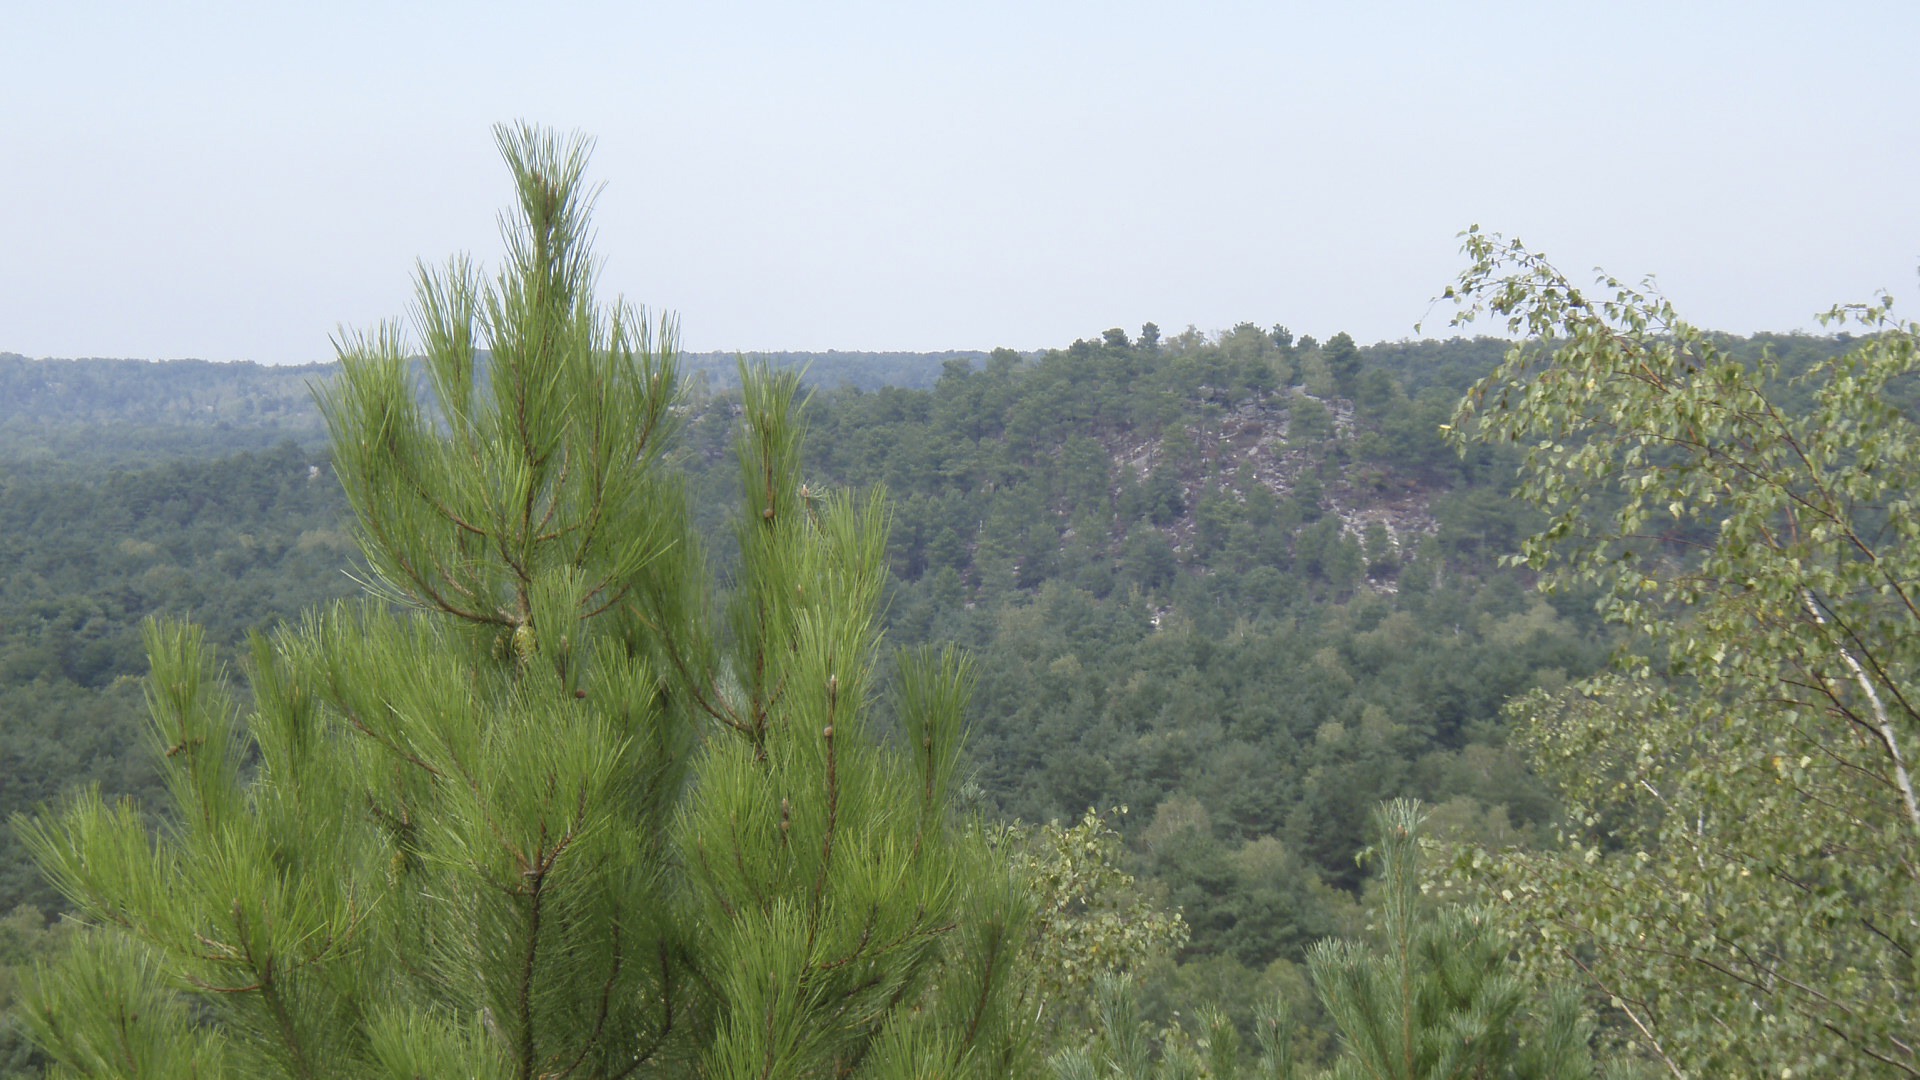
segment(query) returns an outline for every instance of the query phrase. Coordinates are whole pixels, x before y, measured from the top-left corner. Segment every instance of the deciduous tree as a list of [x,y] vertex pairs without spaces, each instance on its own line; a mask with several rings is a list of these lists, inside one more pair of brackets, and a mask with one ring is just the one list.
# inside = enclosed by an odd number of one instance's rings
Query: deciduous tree
[[1644,644],[1607,675],[1520,705],[1537,765],[1566,795],[1572,819],[1563,850],[1546,854],[1468,852],[1460,866],[1535,939],[1535,957],[1589,983],[1676,1076],[1920,1076],[1914,1033],[1920,1004],[1920,814],[1911,777],[1920,742],[1920,521],[1914,502],[1920,455],[1914,396],[1920,326],[1893,318],[1888,300],[1830,311],[1828,323],[1858,328],[1850,352],[1791,372],[1774,359],[1743,363],[1657,296],[1607,277],[1579,286],[1521,243],[1474,230],[1465,235],[1470,266],[1450,293],[1467,303],[1462,319],[1489,311],[1526,338],[1463,400],[1452,427],[1457,441],[1519,442],[1527,452],[1518,492],[1551,515],[1517,558],[1558,582],[1598,585],[1606,613]]

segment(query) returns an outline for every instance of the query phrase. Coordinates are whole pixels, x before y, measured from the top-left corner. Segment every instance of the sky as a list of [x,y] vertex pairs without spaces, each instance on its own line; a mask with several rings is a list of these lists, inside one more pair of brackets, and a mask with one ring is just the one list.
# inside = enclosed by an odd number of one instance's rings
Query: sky
[[416,260],[498,257],[497,213],[511,195],[489,127],[520,119],[593,135],[602,290],[677,316],[691,351],[1038,349],[1145,323],[1215,332],[1245,321],[1367,342],[1448,333],[1439,294],[1463,267],[1456,234],[1473,223],[1520,238],[1580,277],[1596,266],[1634,280],[1647,273],[1695,324],[1738,332],[1813,328],[1813,313],[1889,289],[1910,318],[1920,306],[1920,81],[1911,64],[1920,4],[1900,2],[1210,2],[889,2],[196,3],[0,1],[0,353],[299,362],[331,360],[330,335],[405,314]]

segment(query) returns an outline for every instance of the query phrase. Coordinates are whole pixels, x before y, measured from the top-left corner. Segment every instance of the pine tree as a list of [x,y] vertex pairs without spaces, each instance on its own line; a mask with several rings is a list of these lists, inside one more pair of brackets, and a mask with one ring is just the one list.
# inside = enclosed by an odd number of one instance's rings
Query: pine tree
[[1417,801],[1395,800],[1376,811],[1383,888],[1378,916],[1383,950],[1376,952],[1351,941],[1325,940],[1309,951],[1309,962],[1318,994],[1341,1031],[1344,1052],[1331,1074],[1337,1080],[1432,1080],[1500,1077],[1533,1080],[1587,1080],[1596,1074],[1587,1041],[1590,1030],[1574,997],[1554,996],[1538,1014],[1528,1008],[1528,993],[1507,964],[1507,940],[1482,913],[1455,907],[1426,913],[1420,907],[1418,829],[1424,815]]
[[488,282],[464,259],[420,274],[414,321],[421,361],[397,323],[341,340],[339,376],[318,391],[377,597],[325,610],[252,643],[248,695],[237,694],[191,625],[149,626],[151,731],[174,802],[157,829],[135,807],[84,794],[22,828],[39,861],[87,924],[79,947],[39,979],[26,1019],[65,1076],[616,1077],[1009,1076],[1028,1070],[1019,955],[1032,905],[1009,871],[948,810],[969,669],[951,652],[903,655],[895,688],[902,739],[888,743],[868,729],[886,529],[884,500],[818,492],[801,482],[794,377],[742,371],[740,568],[724,600],[707,569],[670,451],[677,425],[675,324],[594,299],[585,142],[521,126],[496,131],[518,193],[502,272]]
[[1232,1020],[1214,1006],[1204,1007],[1198,1014],[1202,1036],[1196,1041],[1178,1024],[1160,1033],[1158,1056],[1146,1023],[1139,1016],[1132,984],[1127,977],[1109,973],[1096,980],[1089,1003],[1095,1023],[1086,1044],[1061,1050],[1048,1061],[1055,1080],[1292,1080],[1296,1075],[1291,1042],[1293,1019],[1284,1001],[1277,997],[1258,1003],[1255,1021],[1256,1047],[1248,1048]]
[[[1577,994],[1555,993],[1536,1003],[1509,960],[1508,938],[1481,912],[1453,907],[1428,909],[1421,904],[1419,828],[1426,815],[1417,800],[1399,800],[1379,806],[1373,818],[1379,835],[1381,902],[1376,912],[1380,950],[1349,941],[1326,939],[1308,951],[1315,990],[1340,1032],[1342,1051],[1329,1069],[1299,1068],[1293,1056],[1291,1011],[1279,996],[1259,1004],[1255,1020],[1256,1048],[1248,1047],[1230,1019],[1214,1007],[1201,1008],[1198,1040],[1177,1024],[1160,1033],[1157,1055],[1126,978],[1110,974],[1096,981],[1091,999],[1093,1030],[1085,1044],[1060,1050],[1049,1061],[1055,1080],[1288,1080],[1304,1074],[1323,1080],[1594,1080],[1598,1075],[1590,1045],[1594,1029]],[[1633,1078],[1632,1063],[1622,1061],[1604,1074],[1613,1080]]]

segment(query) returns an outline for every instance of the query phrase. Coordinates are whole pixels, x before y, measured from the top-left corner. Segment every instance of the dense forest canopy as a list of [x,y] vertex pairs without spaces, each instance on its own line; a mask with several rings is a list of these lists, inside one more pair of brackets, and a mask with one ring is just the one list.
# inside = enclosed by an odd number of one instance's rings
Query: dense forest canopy
[[[334,376],[338,363],[268,366],[248,362],[216,363],[201,360],[33,359],[0,351],[0,462],[98,466],[129,465],[264,449],[288,439],[308,448],[324,445],[326,433],[311,392]],[[932,385],[949,362],[984,360],[984,353],[955,351],[939,353],[836,352],[765,354],[768,363],[801,372],[808,385],[829,388],[848,386],[871,390],[886,386],[922,388]],[[737,355],[730,352],[684,355],[688,384],[694,391],[738,389]]]

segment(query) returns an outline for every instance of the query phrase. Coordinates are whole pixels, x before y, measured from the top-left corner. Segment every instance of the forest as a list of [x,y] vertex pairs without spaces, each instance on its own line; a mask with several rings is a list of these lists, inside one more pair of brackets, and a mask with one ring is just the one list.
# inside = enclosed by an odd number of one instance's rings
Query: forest
[[[459,990],[449,928],[380,925],[355,956],[434,939],[415,1012],[372,1010],[336,987],[289,1015],[219,936],[228,888],[235,919],[257,886],[196,845],[261,843],[279,865],[330,865],[273,830],[333,780],[289,781],[289,769],[338,770],[356,808],[313,829],[377,828],[348,871],[369,888],[478,866],[477,908],[525,951],[589,923],[601,883],[552,900],[567,929],[540,929],[541,893],[483,883],[544,875],[569,847],[489,877],[486,799],[424,840],[412,817],[466,804],[344,751],[305,749],[296,717],[336,710],[367,738],[437,777],[450,769],[416,730],[358,717],[353,701],[426,701],[353,651],[474,665],[496,723],[529,708],[551,732],[584,722],[521,697],[598,703],[613,670],[661,703],[596,751],[678,791],[638,755],[649,746],[705,778],[677,805],[651,787],[621,794],[652,832],[591,831],[603,863],[677,844],[686,882],[620,885],[705,914],[686,947],[636,908],[615,925],[659,936],[659,972],[606,974],[661,1015],[601,1016],[567,1070],[634,1075],[1483,1076],[1920,1075],[1912,1044],[1920,819],[1905,767],[1913,717],[1914,331],[1878,306],[1835,312],[1853,332],[1738,337],[1692,329],[1655,298],[1610,281],[1589,298],[1524,247],[1469,233],[1462,318],[1498,319],[1509,334],[1361,345],[1253,321],[1219,332],[1109,329],[1044,353],[786,354],[762,364],[602,342],[632,376],[595,409],[678,437],[645,447],[620,535],[547,576],[463,537],[510,527],[457,508],[484,486],[404,464],[485,427],[503,389],[613,377],[567,366],[523,385],[533,353],[400,355],[349,342],[342,363],[305,368],[0,357],[0,811],[15,821],[0,847],[0,1076],[212,1073],[318,1075],[292,1031],[359,1063],[340,1075],[421,1075],[521,1046],[519,1075],[560,1075],[540,1007],[486,981]],[[757,767],[771,792],[818,765],[878,834],[910,827],[876,809],[922,744],[925,805],[899,879],[964,932],[951,947],[901,922],[839,869],[762,871],[740,824]],[[847,957],[789,971],[738,898],[792,885],[814,935],[850,934]],[[837,993],[834,1045],[743,1035],[737,1015],[804,1018]],[[695,951],[769,960],[774,992],[738,987]],[[243,929],[234,939],[349,972],[366,961]],[[780,748],[786,709],[862,753]],[[318,927],[360,923],[305,894],[260,893]],[[523,614],[499,619],[458,599],[517,579]],[[1010,866],[1017,896],[920,881],[936,863],[959,882]],[[840,805],[816,822],[793,794],[772,831],[819,829],[831,854]],[[540,421],[590,461],[601,429],[572,416]],[[605,611],[603,637],[558,644],[545,626]],[[827,883],[872,908],[864,929],[840,927]],[[858,714],[835,711],[845,685],[896,686]],[[908,969],[883,1006],[852,970]],[[409,638],[400,609],[475,626]],[[990,973],[996,932],[1025,951],[1019,975]],[[688,585],[712,575],[726,620],[709,625]],[[805,708],[783,679],[817,671],[833,689]],[[1001,1012],[946,1029],[948,1008],[974,994]],[[669,733],[671,710],[704,711],[717,735]],[[675,1013],[676,978],[719,1013]],[[607,1049],[617,1025],[661,1055]],[[529,530],[497,550],[591,533]],[[590,970],[604,939],[563,940]],[[118,1051],[85,1033],[119,1016]],[[874,656],[869,674],[833,666],[852,652]]]

